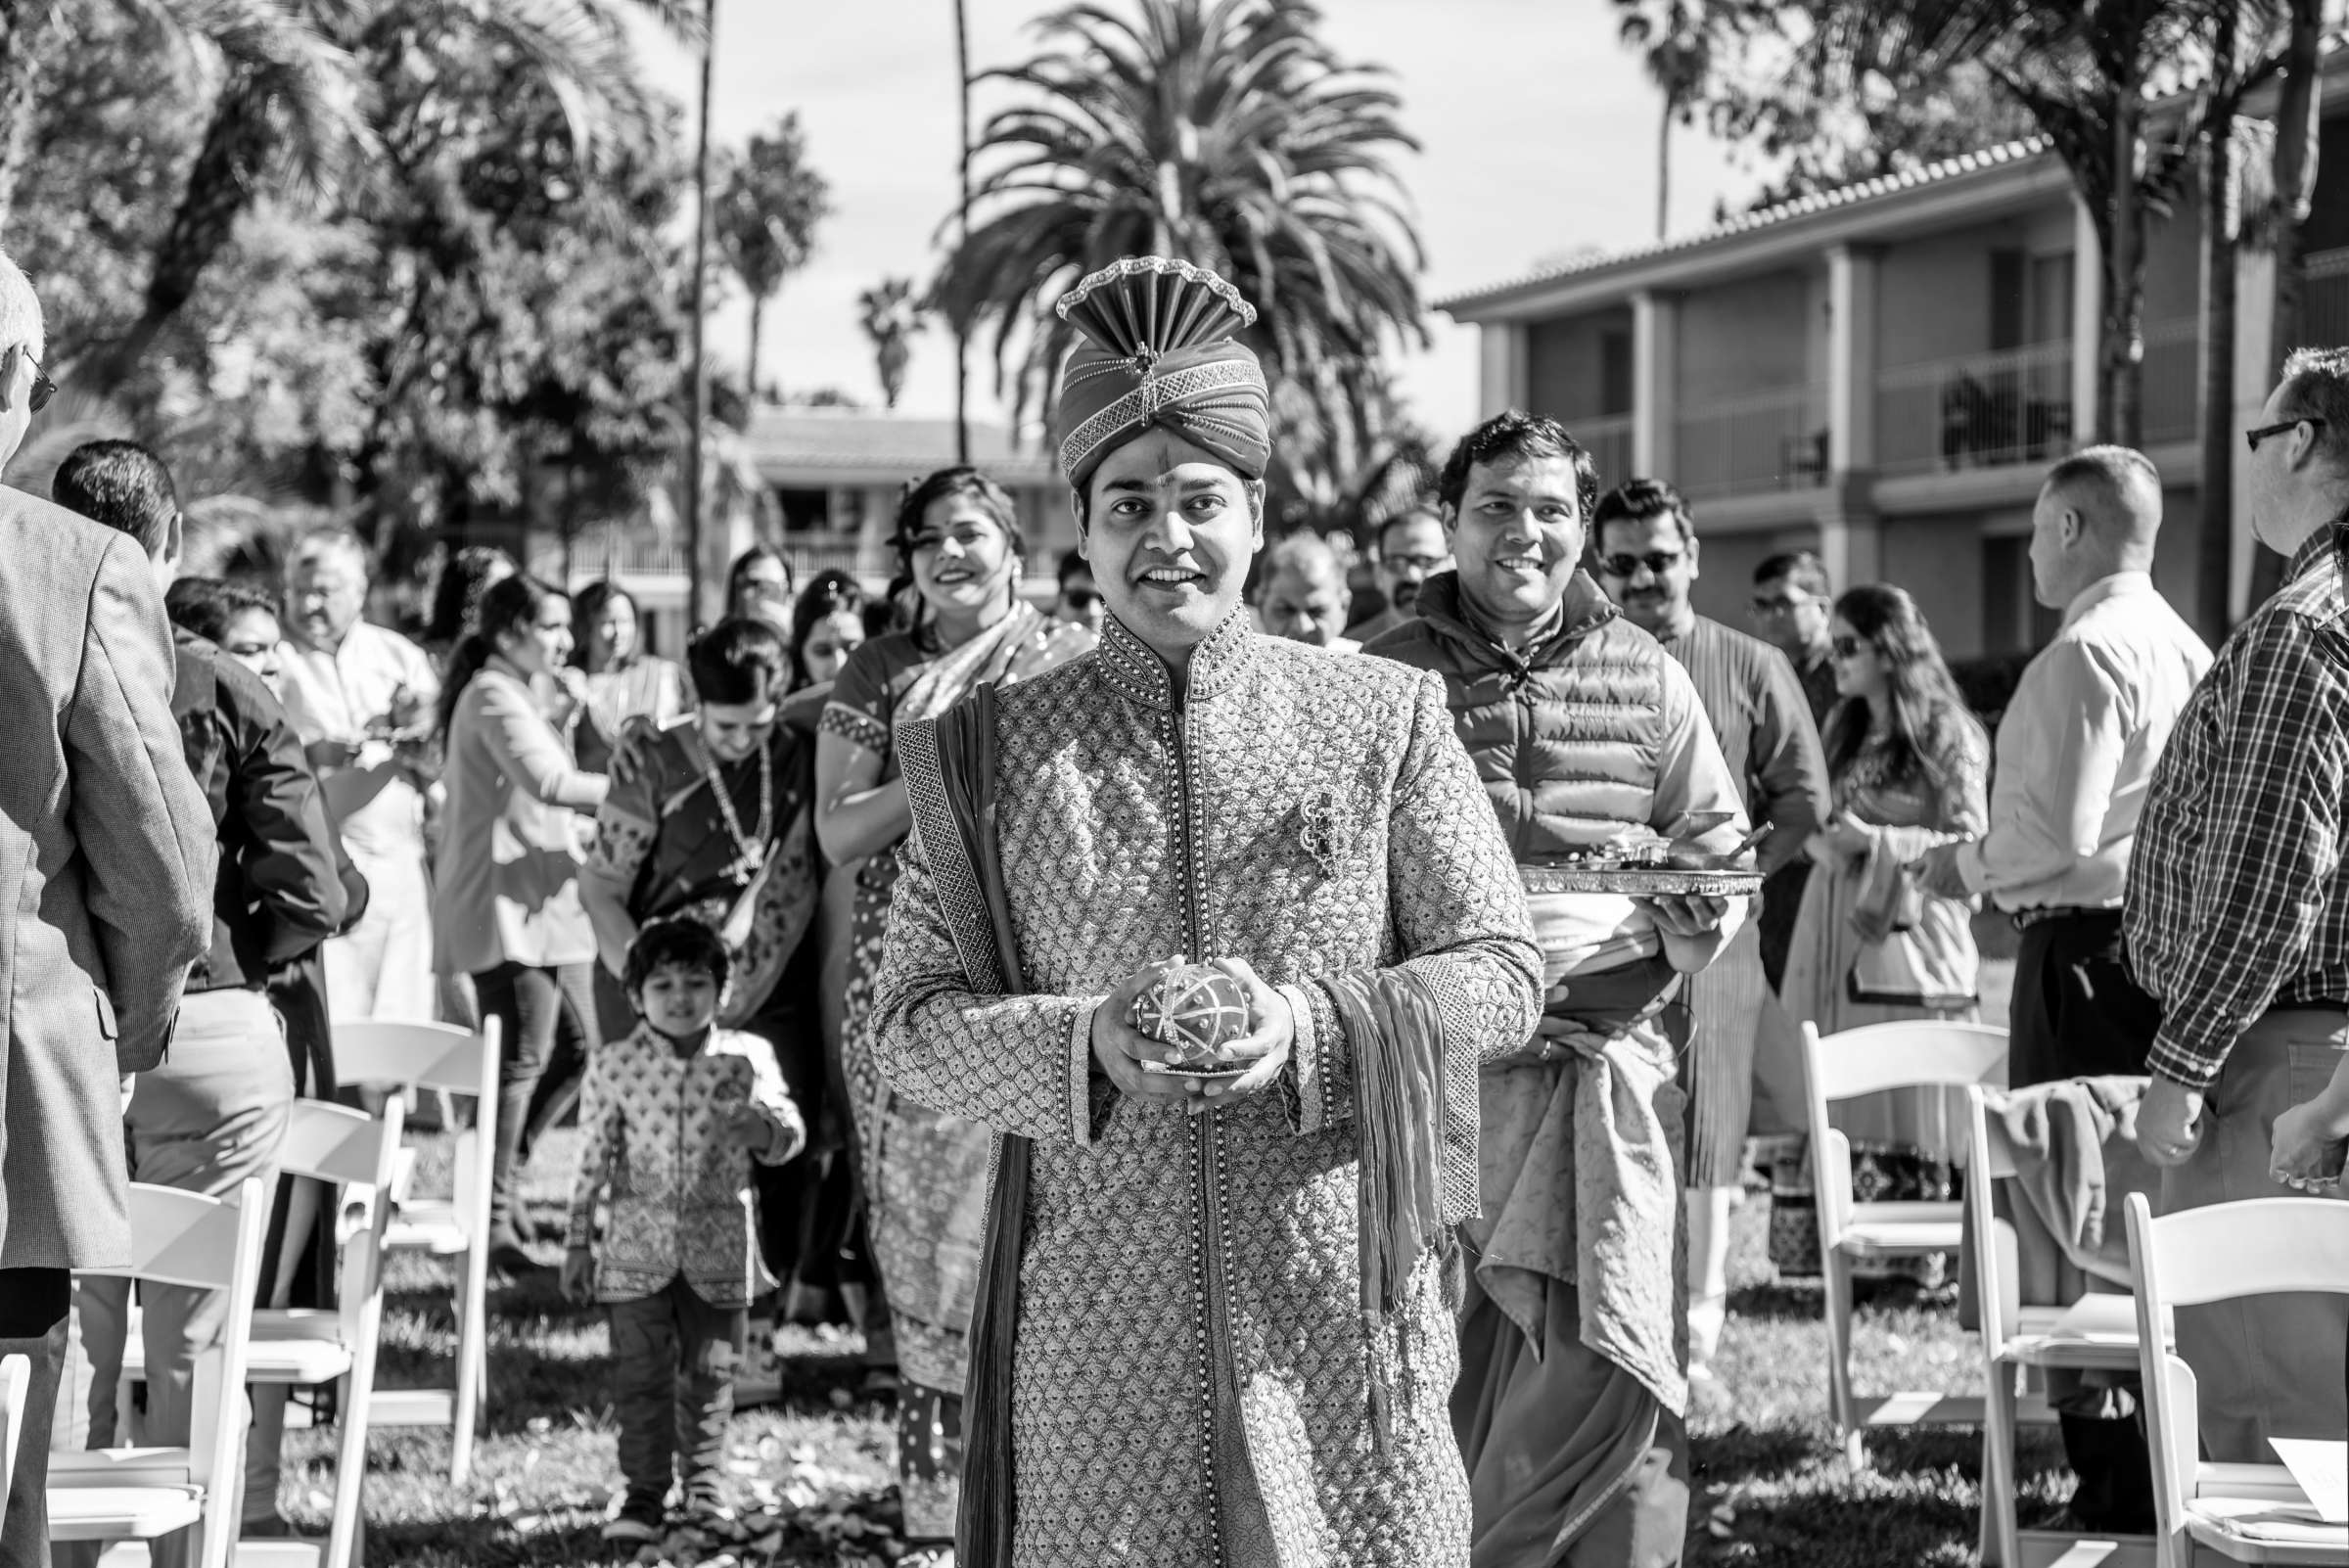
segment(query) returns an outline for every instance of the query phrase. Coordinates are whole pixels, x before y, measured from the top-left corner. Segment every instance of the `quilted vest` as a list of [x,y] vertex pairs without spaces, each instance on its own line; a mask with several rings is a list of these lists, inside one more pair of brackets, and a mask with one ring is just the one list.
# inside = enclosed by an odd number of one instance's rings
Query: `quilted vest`
[[1422,585],[1417,618],[1372,643],[1366,651],[1434,671],[1444,678],[1455,731],[1472,759],[1518,859],[1602,843],[1624,826],[1650,827],[1663,728],[1664,663],[1671,657],[1653,637],[1622,619],[1590,577],[1578,572],[1565,592],[1565,621],[1555,635],[1522,653],[1505,648],[1473,626],[1461,610],[1455,574],[1440,574]]

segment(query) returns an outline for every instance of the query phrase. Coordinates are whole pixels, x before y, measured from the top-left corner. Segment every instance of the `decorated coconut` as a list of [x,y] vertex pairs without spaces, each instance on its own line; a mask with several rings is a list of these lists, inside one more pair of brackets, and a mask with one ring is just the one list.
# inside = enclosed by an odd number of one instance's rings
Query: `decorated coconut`
[[1130,1018],[1136,1032],[1177,1050],[1177,1057],[1166,1065],[1167,1070],[1208,1074],[1233,1071],[1239,1065],[1230,1054],[1230,1046],[1251,1033],[1249,996],[1241,981],[1213,965],[1191,964],[1171,969],[1136,998]]

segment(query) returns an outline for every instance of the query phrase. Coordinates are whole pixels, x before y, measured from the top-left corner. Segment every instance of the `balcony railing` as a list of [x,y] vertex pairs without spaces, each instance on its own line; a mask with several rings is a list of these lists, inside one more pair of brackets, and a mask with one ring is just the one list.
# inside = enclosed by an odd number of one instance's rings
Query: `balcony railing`
[[[608,576],[685,577],[688,560],[682,543],[656,538],[623,536],[614,542],[598,531],[573,540],[569,576],[577,583]],[[853,539],[824,538],[813,542],[800,536],[787,536],[780,546],[796,581],[804,582],[816,572],[832,567],[859,575],[859,544]],[[530,553],[531,572],[552,582],[564,576],[564,557],[560,542],[541,538],[534,541]]]
[[1824,388],[1804,384],[1685,408],[1677,417],[1673,466],[1675,485],[1691,499],[1764,488],[1789,488],[1822,484],[1826,476],[1827,446]]
[[2072,351],[2068,341],[1900,366],[1880,373],[1877,389],[1878,466],[1887,473],[1917,473],[2048,460],[2073,444]]
[[2349,249],[2340,249],[2309,254],[2305,260],[2305,289],[2303,299],[2303,324],[2298,346],[2335,346],[2349,344]]
[[1560,421],[1589,455],[1603,491],[1633,477],[1634,415],[1624,414],[1585,417]]

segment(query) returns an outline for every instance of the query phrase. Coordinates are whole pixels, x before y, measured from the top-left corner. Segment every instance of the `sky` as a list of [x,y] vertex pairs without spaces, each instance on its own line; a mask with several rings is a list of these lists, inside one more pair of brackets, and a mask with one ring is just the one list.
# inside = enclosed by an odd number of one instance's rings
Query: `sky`
[[[1345,60],[1388,67],[1403,101],[1402,119],[1424,149],[1397,162],[1427,252],[1426,300],[1499,281],[1582,250],[1636,247],[1653,239],[1659,100],[1635,55],[1618,43],[1611,0],[1322,0],[1327,35]],[[951,0],[718,0],[713,140],[736,148],[791,109],[802,116],[810,160],[831,184],[835,210],[819,232],[815,255],[768,306],[762,337],[761,377],[794,392],[833,386],[875,407],[882,400],[872,351],[858,325],[857,295],[890,274],[928,280],[939,260],[938,230],[956,204],[957,114]],[[1462,432],[1478,414],[1476,332],[1431,310],[1432,349],[1408,354],[1399,366],[1405,397],[1440,439]],[[1671,233],[1704,228],[1719,197],[1749,191],[1758,180],[1698,130],[1675,130]],[[1035,49],[1034,21],[1053,8],[1036,0],[968,0],[973,69],[1018,63]],[[914,339],[902,411],[949,417],[953,406],[953,340],[938,323]],[[749,313],[737,291],[710,316],[711,352],[735,368],[745,356]],[[645,42],[655,78],[683,103],[696,92],[695,63],[664,37]],[[974,417],[995,418],[992,361],[973,351]],[[983,86],[975,116],[982,124],[991,102]]]

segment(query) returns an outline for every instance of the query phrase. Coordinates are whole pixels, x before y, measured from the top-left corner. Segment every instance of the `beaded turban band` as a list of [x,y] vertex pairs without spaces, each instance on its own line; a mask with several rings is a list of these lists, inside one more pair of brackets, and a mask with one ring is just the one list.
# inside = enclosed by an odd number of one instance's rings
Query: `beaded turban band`
[[1268,393],[1257,357],[1232,335],[1256,321],[1256,311],[1227,281],[1185,261],[1150,256],[1126,258],[1085,278],[1057,303],[1056,310],[1089,340],[1071,353],[1062,375],[1058,439],[1062,470],[1081,492],[1108,453],[1156,425],[1182,437],[1251,480],[1263,478],[1270,455]]

